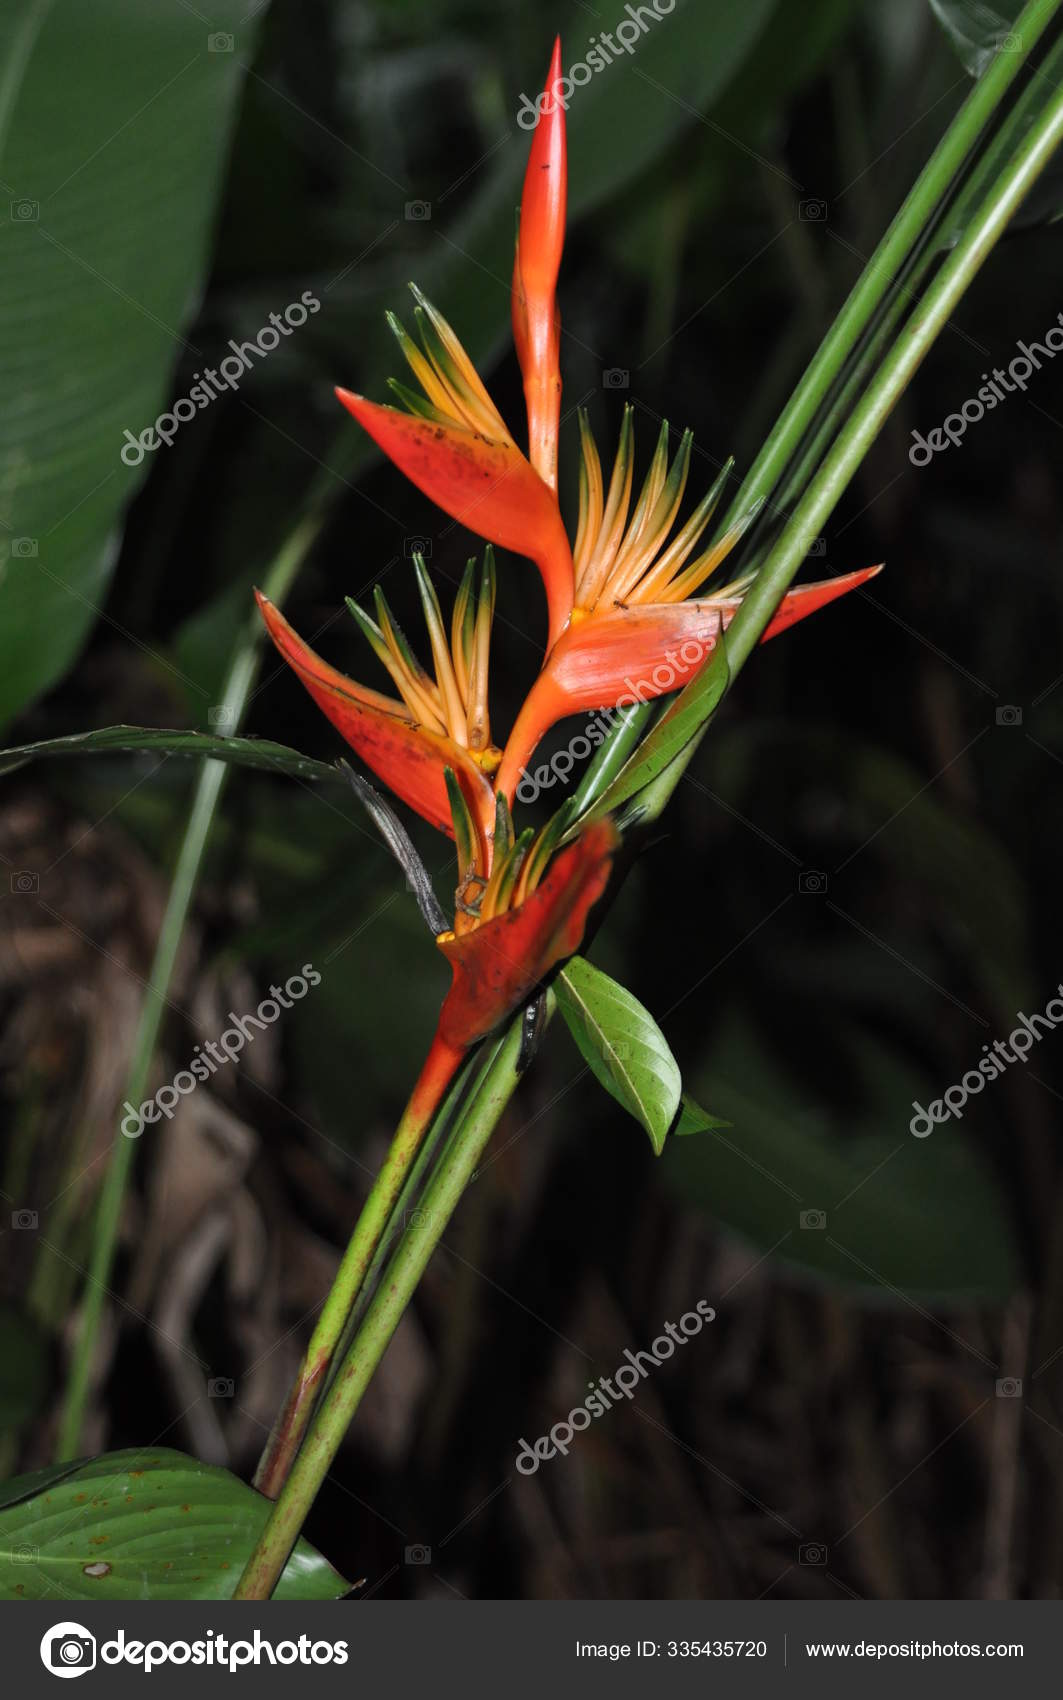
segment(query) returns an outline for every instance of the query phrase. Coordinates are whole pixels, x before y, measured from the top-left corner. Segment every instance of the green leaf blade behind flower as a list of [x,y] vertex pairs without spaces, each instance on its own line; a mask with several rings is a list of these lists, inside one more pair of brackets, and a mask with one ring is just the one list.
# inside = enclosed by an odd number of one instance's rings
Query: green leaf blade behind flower
[[5,493],[0,561],[0,722],[6,722],[64,674],[108,595],[127,504],[166,450],[157,437],[151,450],[138,441],[168,407],[178,361],[186,373],[204,353],[185,338],[202,290],[235,109],[260,23],[239,0],[217,0],[208,18],[186,6],[129,6],[128,0],[56,1],[10,9],[0,34],[0,174],[5,184],[4,259],[0,271],[0,371],[5,403],[0,428],[0,483]]
[[681,1101],[681,1073],[661,1030],[647,1010],[622,986],[577,954],[566,964],[553,984],[559,1008],[581,1054],[601,1084],[644,1128],[659,1156]]
[[[269,1501],[231,1473],[165,1448],[129,1449],[17,1478],[0,1489],[4,1513],[0,1550],[0,1598],[61,1601],[228,1600],[271,1509]],[[273,1597],[291,1601],[334,1600],[351,1587],[306,1540],[298,1541]]]
[[78,733],[0,751],[0,777],[38,758],[92,754],[153,752],[162,756],[178,755],[221,760],[229,764],[290,776],[301,780],[342,782],[344,777],[339,768],[318,761],[270,740],[246,737],[228,737],[189,731],[118,725],[84,733]]

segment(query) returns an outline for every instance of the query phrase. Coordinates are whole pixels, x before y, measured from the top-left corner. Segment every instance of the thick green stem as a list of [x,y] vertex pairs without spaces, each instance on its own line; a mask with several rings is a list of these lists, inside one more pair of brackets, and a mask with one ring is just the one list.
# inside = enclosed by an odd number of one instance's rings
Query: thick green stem
[[1060,6],[1061,0],[1030,0],[1013,26],[1012,38],[1021,41],[1020,51],[1000,51],[974,86],[905,199],[798,384],[746,476],[720,527],[722,533],[758,499],[769,497],[834,380],[925,229],[931,216],[950,188],[1003,97]]
[[[137,1105],[144,1097],[179,947],[217,805],[229,771],[228,764],[211,759],[203,763],[183,835],[138,1025],[124,1099]],[[97,1206],[85,1293],[55,1454],[61,1461],[78,1455],[100,1324],[113,1268],[124,1200],[136,1152],[135,1140],[118,1133],[112,1147]],[[234,653],[223,691],[223,701],[236,728],[243,716],[259,661],[261,628],[257,620],[244,633]],[[319,531],[323,516],[315,515],[296,527],[273,562],[263,583],[272,601],[281,601]]]
[[276,1498],[291,1467],[321,1391],[338,1344],[367,1277],[371,1262],[386,1232],[399,1199],[433,1117],[465,1054],[435,1040],[360,1216],[319,1317],[299,1371],[258,1466],[254,1484],[269,1498]]
[[401,1240],[335,1380],[323,1398],[312,1425],[233,1597],[248,1600],[270,1598],[304,1521],[379,1362],[517,1084],[523,1020],[521,1015],[511,1024],[471,1098],[423,1194],[420,1210]]
[[[972,217],[961,239],[905,325],[899,341],[891,348],[768,556],[720,647],[702,673],[683,691],[595,807],[595,814],[606,814],[638,791],[643,817],[656,816],[667,803],[706,730],[709,720],[756,646],[807,553],[808,538],[819,535],[889,415],[973,279],[1063,139],[1063,87],[1045,108]],[[679,754],[675,754],[677,726],[690,726],[690,737]],[[643,795],[647,777],[653,780],[652,793]]]

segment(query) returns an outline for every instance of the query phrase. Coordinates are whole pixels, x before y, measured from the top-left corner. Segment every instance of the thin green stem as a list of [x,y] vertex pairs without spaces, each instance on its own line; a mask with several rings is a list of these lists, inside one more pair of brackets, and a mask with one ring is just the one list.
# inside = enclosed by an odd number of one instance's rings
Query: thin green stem
[[[230,768],[220,760],[203,761],[179,851],[138,1025],[124,1098],[137,1105],[144,1097],[179,947],[218,802]],[[99,1330],[114,1263],[124,1201],[136,1151],[135,1141],[119,1133],[115,1138],[96,1209],[92,1247],[76,1344],[59,1429],[56,1456],[59,1461],[77,1456],[90,1391]],[[243,717],[259,660],[261,628],[259,622],[249,623],[235,649],[223,690],[223,701],[237,727]],[[323,512],[302,521],[292,532],[265,576],[264,585],[272,601],[281,602],[323,523]]]
[[1059,9],[1062,0],[1029,0],[1008,39],[1022,41],[1019,51],[999,51],[975,85],[929,159],[877,247],[750,468],[720,527],[722,533],[757,499],[769,497],[842,366],[925,229],[1031,51]]
[[[462,1054],[442,1049],[435,1043],[354,1228],[339,1269],[325,1301],[298,1372],[259,1463],[254,1484],[267,1497],[276,1498],[290,1470],[352,1312],[369,1277],[374,1260],[413,1177],[434,1117],[437,1138],[445,1123],[445,1109],[436,1115],[440,1097],[460,1064]],[[427,1099],[422,1088],[427,1073],[433,1089]]]
[[265,1599],[270,1597],[306,1517],[370,1381],[448,1223],[517,1084],[523,1021],[522,1015],[511,1023],[457,1124],[423,1194],[421,1208],[398,1245],[335,1380],[323,1398],[309,1432],[235,1592],[234,1599]]

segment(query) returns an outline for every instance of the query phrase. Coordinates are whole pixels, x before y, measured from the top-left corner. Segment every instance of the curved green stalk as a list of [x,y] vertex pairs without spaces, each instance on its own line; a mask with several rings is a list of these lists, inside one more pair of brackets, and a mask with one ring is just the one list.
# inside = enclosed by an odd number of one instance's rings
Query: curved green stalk
[[[333,1383],[323,1397],[308,1434],[232,1598],[265,1599],[271,1595],[310,1508],[373,1375],[445,1229],[520,1078],[518,1071],[524,1013],[512,1022],[467,1105],[422,1196],[420,1211],[402,1238]],[[552,1011],[552,998],[548,998],[547,1018]]]
[[1059,9],[1061,0],[1030,0],[1014,24],[1012,38],[1022,41],[1019,51],[999,51],[967,97],[905,199],[798,384],[746,476],[720,527],[722,534],[755,500],[769,497],[834,380],[949,189],[1027,58]]
[[[180,846],[136,1034],[124,1098],[135,1104],[143,1100],[179,947],[215,812],[230,767],[213,758],[202,763],[190,812]],[[114,1141],[97,1205],[83,1305],[57,1441],[56,1456],[59,1461],[78,1456],[103,1306],[112,1274],[123,1203],[135,1156],[136,1141],[118,1134]],[[259,662],[261,629],[257,620],[248,624],[236,647],[223,690],[223,700],[238,725],[242,719]],[[324,521],[320,512],[297,525],[269,568],[263,587],[275,603],[282,600]]]
[[449,1114],[469,1073],[466,1068],[456,1078],[439,1112],[426,1118],[407,1107],[360,1214],[288,1396],[278,1416],[257,1467],[253,1484],[266,1496],[275,1500],[288,1474],[360,1297],[369,1289],[396,1220],[400,1218],[447,1124]]

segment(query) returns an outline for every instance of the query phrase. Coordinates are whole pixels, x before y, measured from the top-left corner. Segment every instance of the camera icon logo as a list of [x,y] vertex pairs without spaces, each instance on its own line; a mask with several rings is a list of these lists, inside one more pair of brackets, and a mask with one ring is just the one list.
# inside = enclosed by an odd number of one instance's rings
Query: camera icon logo
[[432,538],[421,536],[406,536],[403,547],[405,558],[410,559],[415,555],[420,555],[426,560],[432,557]]
[[36,538],[20,537],[11,539],[10,548],[11,555],[16,558],[35,558],[38,554],[38,542]]
[[234,1396],[235,1390],[235,1383],[232,1378],[218,1377],[209,1379],[207,1383],[207,1393],[209,1398],[230,1398]]
[[236,721],[236,713],[234,708],[229,704],[212,705],[208,710],[208,723],[216,728],[225,729],[234,726]]
[[209,53],[231,53],[234,49],[234,36],[230,33],[219,32],[208,35],[207,40],[207,48]]
[[34,200],[21,198],[12,201],[10,205],[10,215],[13,222],[22,223],[37,222],[39,218],[39,203]]
[[828,1549],[824,1544],[815,1542],[801,1544],[798,1550],[798,1561],[800,1565],[815,1566],[825,1566],[828,1560]]
[[826,201],[818,198],[808,198],[798,203],[798,216],[800,220],[810,222],[825,222],[828,214],[828,205]]
[[810,1209],[799,1212],[799,1227],[803,1230],[815,1230],[820,1231],[825,1230],[827,1222],[826,1212],[818,1209]]
[[806,869],[798,876],[797,887],[799,894],[808,895],[822,895],[828,890],[828,879],[825,871],[813,869]]
[[630,374],[628,369],[614,368],[603,369],[602,378],[602,388],[610,390],[625,390],[629,388]]
[[421,200],[415,200],[405,203],[404,215],[407,222],[426,222],[431,220],[431,203]]
[[10,883],[11,892],[16,895],[32,895],[39,892],[39,876],[35,872],[28,870],[19,870],[11,874]]
[[32,1231],[38,1228],[39,1217],[37,1211],[28,1209],[21,1209],[13,1212],[11,1218],[12,1228],[17,1231]]
[[432,1553],[431,1548],[422,1544],[414,1544],[404,1548],[404,1562],[409,1565],[420,1565],[425,1566],[430,1564],[432,1560]]
[[1022,1396],[1023,1388],[1023,1383],[1020,1378],[1006,1377],[996,1380],[996,1396],[1003,1398],[1018,1398]]
[[998,52],[1011,54],[1021,52],[1023,47],[1022,35],[1018,33],[1007,33],[1001,40]]
[[22,1544],[11,1549],[11,1558],[13,1563],[20,1564],[37,1564],[39,1557],[39,1548],[34,1545]]
[[807,558],[825,558],[827,551],[827,539],[821,535],[809,540],[806,554]]
[[1023,722],[1023,708],[1013,705],[998,706],[995,712],[995,718],[997,726],[1021,726]]
[[405,1227],[431,1226],[432,1214],[419,1208],[415,1208],[404,1212],[403,1218]]
[[82,1625],[72,1622],[62,1622],[49,1629],[41,1640],[40,1651],[42,1662],[52,1674],[64,1679],[79,1677],[96,1666],[96,1642],[94,1636]]

